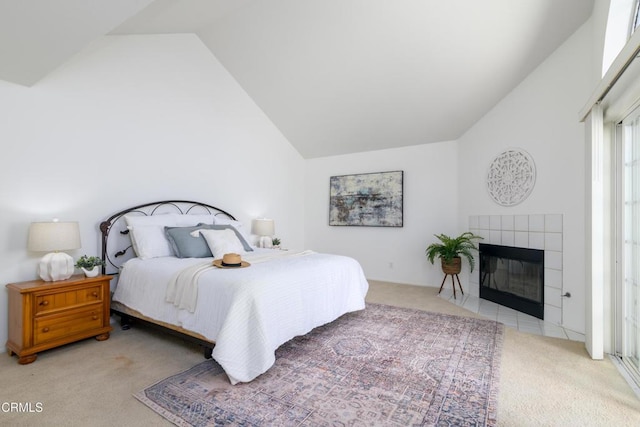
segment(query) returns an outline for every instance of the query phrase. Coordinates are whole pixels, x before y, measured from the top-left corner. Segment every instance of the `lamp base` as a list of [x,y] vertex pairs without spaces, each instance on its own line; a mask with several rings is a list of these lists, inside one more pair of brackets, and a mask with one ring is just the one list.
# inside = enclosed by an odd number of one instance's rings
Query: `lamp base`
[[39,275],[42,280],[47,281],[56,281],[68,279],[75,271],[74,261],[71,256],[63,252],[54,252],[46,254],[40,261],[39,266]]
[[272,238],[269,236],[261,236],[259,242],[259,247],[264,248],[272,248],[273,244],[272,242]]

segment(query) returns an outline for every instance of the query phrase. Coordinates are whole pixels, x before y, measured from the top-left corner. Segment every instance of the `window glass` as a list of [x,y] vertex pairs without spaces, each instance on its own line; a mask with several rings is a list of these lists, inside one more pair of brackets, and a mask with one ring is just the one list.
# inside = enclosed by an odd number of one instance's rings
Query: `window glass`
[[611,0],[610,3],[604,45],[602,71],[602,76],[604,76],[613,62],[628,40],[633,31],[638,25],[638,6],[639,0]]

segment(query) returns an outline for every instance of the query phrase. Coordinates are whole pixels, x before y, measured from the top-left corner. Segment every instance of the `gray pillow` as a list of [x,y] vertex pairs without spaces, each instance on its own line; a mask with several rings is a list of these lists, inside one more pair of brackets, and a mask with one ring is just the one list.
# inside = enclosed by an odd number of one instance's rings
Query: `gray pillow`
[[201,224],[201,225],[186,227],[171,227],[165,226],[165,234],[175,255],[179,258],[200,258],[211,257],[213,256],[204,238],[199,234],[195,237],[190,234],[192,232],[199,229],[208,228],[212,227],[212,225]]
[[201,223],[196,226],[184,227],[165,227],[165,234],[175,255],[179,258],[197,258],[214,257],[203,236],[198,233],[196,237],[191,235],[192,232],[201,229],[206,229],[221,230],[229,228],[233,229],[236,235],[242,244],[245,251],[253,251],[251,247],[237,230],[231,225],[226,225],[207,224]]

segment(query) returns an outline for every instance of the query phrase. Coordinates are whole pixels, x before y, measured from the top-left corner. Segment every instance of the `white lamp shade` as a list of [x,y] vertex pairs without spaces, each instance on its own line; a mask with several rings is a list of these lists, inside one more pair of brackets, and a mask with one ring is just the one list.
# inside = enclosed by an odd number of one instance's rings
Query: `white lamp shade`
[[35,222],[31,224],[29,231],[28,249],[35,252],[46,252],[79,249],[81,246],[79,226],[77,222]]
[[252,223],[252,234],[260,236],[273,236],[275,233],[275,229],[274,220],[265,218],[263,219],[254,219]]
[[47,281],[53,281],[64,280],[70,277],[75,271],[75,264],[73,258],[67,254],[60,251],[77,249],[81,247],[79,227],[77,222],[38,222],[32,223],[29,230],[28,245],[28,249],[35,252],[50,252],[43,257],[39,263],[39,274],[42,280]]

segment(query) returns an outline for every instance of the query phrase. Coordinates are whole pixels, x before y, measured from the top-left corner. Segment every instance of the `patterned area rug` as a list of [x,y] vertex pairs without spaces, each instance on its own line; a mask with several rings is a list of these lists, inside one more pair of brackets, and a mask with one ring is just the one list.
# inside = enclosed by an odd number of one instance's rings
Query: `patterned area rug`
[[245,426],[397,426],[420,425],[492,426],[496,424],[496,407],[499,367],[504,331],[503,325],[494,321],[455,316],[368,303],[366,310],[345,315],[333,322],[286,343],[278,349],[274,366],[252,382],[232,386],[220,366],[214,360],[207,360],[186,371],[163,380],[136,394],[136,398],[173,423],[180,426],[240,425]]

